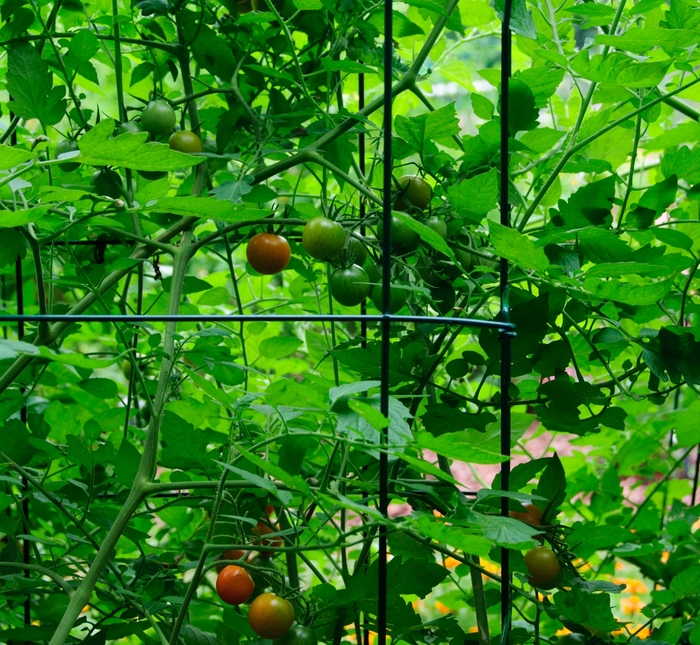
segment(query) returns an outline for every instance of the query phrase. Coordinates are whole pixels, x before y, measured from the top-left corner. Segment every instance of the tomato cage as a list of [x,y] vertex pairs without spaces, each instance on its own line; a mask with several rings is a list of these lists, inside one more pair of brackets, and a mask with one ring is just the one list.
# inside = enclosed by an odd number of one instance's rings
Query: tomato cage
[[[391,313],[391,293],[390,274],[392,265],[391,226],[392,202],[392,88],[393,24],[392,2],[384,0],[384,14],[383,147],[383,201],[382,214],[385,233],[382,239],[382,314],[367,314],[364,302],[358,314],[235,314],[217,315],[195,314],[101,314],[86,311],[99,302],[99,296],[85,299],[68,314],[26,313],[21,286],[24,280],[21,259],[16,261],[17,311],[0,315],[0,323],[17,325],[17,338],[22,342],[29,322],[37,325],[37,346],[53,341],[78,323],[96,323],[139,325],[165,322],[173,335],[178,323],[238,323],[242,326],[253,322],[290,323],[360,323],[364,337],[369,323],[377,323],[381,332],[381,362],[380,409],[383,416],[389,418],[391,325],[421,325],[442,326],[452,329],[492,329],[498,332],[500,344],[500,451],[505,458],[500,469],[501,492],[507,493],[509,489],[511,438],[511,422],[508,385],[511,381],[511,340],[517,332],[509,318],[508,285],[508,260],[499,258],[500,317],[490,320],[452,316],[416,316]],[[508,123],[509,113],[508,85],[511,69],[511,0],[505,0],[502,7],[501,66],[500,217],[500,224],[510,228]],[[376,645],[385,645],[387,641],[387,588],[390,583],[387,575],[388,553],[386,524],[381,524],[377,532],[376,560],[378,564],[378,580],[376,616]],[[509,643],[512,607],[508,548],[501,548],[501,645]],[[31,544],[32,517],[29,491],[35,483],[27,473],[19,469],[24,497],[22,501],[24,528],[22,556],[27,578],[33,568]],[[62,244],[91,245],[102,248],[111,244],[131,244],[135,246],[132,259],[146,258],[160,246],[160,240],[135,242],[117,239],[65,242]],[[388,517],[390,471],[387,451],[379,451],[379,470],[378,511],[384,518]],[[39,354],[23,353],[2,378],[1,387],[6,388]],[[65,642],[73,622],[65,617],[51,640],[51,645]],[[68,608],[75,606],[74,616],[86,601],[78,587]],[[24,624],[30,626],[33,620],[29,594],[24,604]],[[365,134],[360,132],[359,167],[365,169]],[[360,108],[365,106],[364,74],[359,74]],[[508,497],[505,493],[500,499],[501,516],[509,516]],[[191,221],[185,220],[171,227],[169,234],[184,230]],[[103,544],[96,558],[109,557],[109,552]],[[389,442],[387,426],[381,432],[382,443]],[[449,0],[446,13],[456,6],[458,0]],[[88,572],[81,586],[88,580],[93,587],[95,583]],[[22,422],[27,420],[26,407],[21,410]],[[159,492],[153,495],[163,497],[176,494]],[[285,547],[272,547],[272,551],[284,552]],[[369,633],[365,631],[365,643],[369,643]],[[445,17],[440,19],[444,27],[447,21]],[[16,144],[16,132],[11,141]]]

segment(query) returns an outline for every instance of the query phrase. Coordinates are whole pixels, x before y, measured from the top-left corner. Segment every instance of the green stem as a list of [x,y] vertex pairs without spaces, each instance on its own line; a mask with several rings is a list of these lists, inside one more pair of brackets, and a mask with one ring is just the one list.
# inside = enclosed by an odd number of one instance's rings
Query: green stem
[[[621,230],[626,210],[633,188],[636,161],[641,134],[642,114],[637,115],[635,127],[635,133],[631,155],[629,172],[625,194],[618,215],[617,225],[616,230]],[[642,102],[641,91],[639,96],[640,106]]]
[[0,569],[6,567],[15,568],[27,571],[33,571],[49,578],[54,582],[70,597],[73,595],[74,591],[73,587],[60,575],[56,572],[39,565],[16,562],[8,562],[0,561]]
[[[38,305],[40,314],[44,316],[47,312],[46,297],[40,249],[36,239],[29,229],[21,226],[20,230],[26,239],[31,249],[34,263],[35,272],[35,276],[37,287]],[[41,321],[38,326],[38,331],[37,340],[40,340],[48,336],[48,323],[45,321]]]
[[143,500],[144,492],[143,486],[136,481],[128,497],[111,527],[85,576],[74,593],[48,645],[64,645],[74,625],[84,606],[89,603],[92,592],[99,579],[101,572],[108,563],[116,545],[133,514]]

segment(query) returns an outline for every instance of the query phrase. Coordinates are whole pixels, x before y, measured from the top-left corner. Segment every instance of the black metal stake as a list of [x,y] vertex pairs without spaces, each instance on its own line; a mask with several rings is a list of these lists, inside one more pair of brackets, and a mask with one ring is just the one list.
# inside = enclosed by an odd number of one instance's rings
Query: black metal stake
[[[20,316],[24,314],[23,281],[22,261],[20,257],[17,257],[15,265],[15,274],[17,301],[17,311]],[[27,480],[22,476],[22,491],[23,495],[22,506],[22,513],[26,522],[25,531],[29,534],[29,488]],[[23,604],[23,621],[26,627],[31,626],[31,597],[28,593]],[[22,542],[22,555],[24,564],[30,564],[30,542],[25,538]],[[23,341],[25,331],[23,319],[17,320],[17,330],[18,340]],[[26,405],[23,405],[20,412],[20,416],[22,423],[26,424],[27,420],[27,410]],[[29,578],[30,574],[29,570],[25,568],[24,575],[25,578]],[[25,641],[25,645],[31,645],[31,641]],[[24,394],[24,388],[20,388],[20,393]]]
[[[383,200],[382,283],[383,290],[381,332],[381,376],[380,409],[385,418],[389,418],[389,400],[390,320],[391,222],[392,190],[392,160],[391,137],[392,127],[393,27],[392,0],[384,0],[384,103],[383,126]],[[387,529],[385,524],[379,527],[378,572],[377,645],[385,645],[387,634]],[[388,454],[383,450],[380,454],[379,474],[380,484],[380,512],[384,517],[388,517]],[[388,443],[388,428],[384,428],[381,435],[382,443]]]
[[[510,28],[511,6],[512,0],[505,0],[501,39],[501,130],[500,153],[500,222],[503,226],[510,227],[510,206],[508,198],[509,177],[509,80],[511,73],[511,50],[512,44]],[[501,453],[506,459],[501,466],[501,490],[509,491],[511,443],[511,412],[509,394],[509,387],[511,380],[511,330],[502,330],[500,334],[501,346],[501,373],[500,377],[501,397]],[[510,588],[511,575],[508,548],[502,547],[501,552],[501,599],[502,645],[508,645],[512,608],[512,596]],[[501,322],[509,322],[508,259],[500,258],[500,302]],[[501,514],[507,517],[509,509],[508,497],[501,497]]]

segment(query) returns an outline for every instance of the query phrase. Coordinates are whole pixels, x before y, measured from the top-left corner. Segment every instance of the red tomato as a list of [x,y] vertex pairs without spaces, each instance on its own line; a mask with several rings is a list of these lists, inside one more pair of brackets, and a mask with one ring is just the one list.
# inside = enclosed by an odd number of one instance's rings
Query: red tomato
[[[246,552],[242,550],[234,549],[232,550],[227,550],[216,560],[240,560],[246,556]],[[226,565],[218,565],[215,569],[220,573],[224,569]]]
[[273,593],[269,592],[261,595],[252,602],[248,614],[248,622],[255,633],[264,638],[275,639],[282,637],[288,632],[294,621],[295,616],[294,609],[291,603]]
[[286,268],[291,258],[291,250],[289,245],[285,238],[277,235],[266,233],[261,233],[254,235],[249,242],[246,249],[246,256],[249,263],[254,270],[264,275],[272,275],[280,272]]
[[[253,533],[258,537],[252,542],[256,545],[260,545],[270,547],[281,547],[283,543],[282,538],[278,536],[270,538],[263,537],[263,536],[280,531],[279,526],[274,529],[270,527],[261,520],[253,529]],[[266,549],[261,548],[260,551],[264,551]]]
[[533,526],[542,526],[542,512],[539,508],[532,504],[524,504],[525,512],[513,511],[509,511],[510,517],[520,520]]
[[237,605],[247,601],[253,592],[255,584],[248,572],[244,568],[234,565],[230,565],[225,567],[217,577],[216,586],[217,593],[224,602],[231,605]]

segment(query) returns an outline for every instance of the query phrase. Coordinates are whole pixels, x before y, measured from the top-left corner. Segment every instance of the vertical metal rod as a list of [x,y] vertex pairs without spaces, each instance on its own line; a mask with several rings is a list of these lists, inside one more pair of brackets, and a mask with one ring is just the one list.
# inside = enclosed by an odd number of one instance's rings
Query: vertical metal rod
[[[365,134],[363,125],[358,137],[359,159],[359,166],[363,179],[366,174]],[[365,107],[365,79],[364,74],[358,74],[359,111]],[[360,234],[364,237],[366,233],[366,228],[364,224],[364,220],[366,213],[366,203],[364,197],[360,196],[360,219],[363,222],[360,227]],[[362,637],[364,645],[370,645],[370,641],[369,626],[366,614],[363,614],[364,620],[362,626]],[[361,320],[360,333],[362,338],[361,347],[366,350],[367,344],[367,320]],[[367,302],[365,298],[360,305],[360,311],[361,315],[367,314]],[[365,563],[365,571],[369,566],[368,559]],[[363,491],[362,496],[366,500],[367,493]],[[363,536],[367,538],[369,533],[363,532]]]
[[[17,304],[17,313],[20,315],[24,314],[23,281],[22,261],[20,257],[17,257],[15,265],[15,273]],[[22,481],[22,512],[26,521],[26,526],[25,530],[29,533],[29,508],[28,485],[27,481],[23,476]],[[23,619],[25,626],[31,625],[31,598],[28,594],[24,601],[23,610]],[[22,543],[23,564],[30,564],[30,545],[29,541],[25,539]],[[23,340],[25,331],[24,326],[24,322],[20,320],[17,327],[18,340]],[[20,412],[22,422],[26,424],[27,418],[27,412],[26,405],[23,405]],[[29,570],[24,570],[24,576],[28,578],[30,573]],[[30,641],[25,641],[25,645],[31,645]],[[24,393],[24,388],[20,388],[20,392]]]
[[693,481],[692,493],[691,502],[691,506],[694,506],[696,502],[695,503],[697,493],[700,473],[700,443],[697,448],[697,453],[696,457],[695,470]]
[[[509,175],[509,80],[511,73],[511,49],[512,45],[510,27],[511,8],[512,0],[505,0],[501,39],[501,89],[500,194],[500,223],[510,228],[510,206],[508,198]],[[501,347],[501,373],[500,377],[501,395],[501,454],[508,458],[501,464],[501,489],[505,491],[509,490],[511,442],[511,413],[509,395],[509,387],[511,379],[511,333],[505,330],[500,333]],[[511,575],[508,548],[501,548],[501,555],[501,608],[502,630],[501,645],[508,645],[509,639],[511,612],[511,594],[510,585]],[[508,275],[508,261],[504,258],[500,258],[500,299],[501,321],[509,322]],[[501,497],[501,515],[508,516],[508,497]]]
[[[382,285],[383,289],[381,333],[381,381],[380,408],[383,415],[388,418],[389,414],[389,383],[390,317],[391,223],[392,189],[392,151],[391,147],[392,117],[393,43],[393,27],[392,0],[384,0],[384,103],[383,126],[383,202]],[[378,572],[377,645],[385,645],[387,636],[387,526],[381,526],[379,530]],[[386,517],[388,513],[388,455],[383,450],[380,454],[379,474],[380,484],[380,513]],[[382,430],[382,443],[388,443],[388,428]]]
[[[364,126],[360,125],[362,129],[358,136],[359,160],[359,167],[363,178],[366,173],[365,137]],[[364,74],[358,74],[359,107],[360,112],[365,107],[365,79]],[[366,203],[364,197],[360,195],[360,219],[363,222],[360,227],[360,234],[364,237],[366,233],[366,228],[364,224],[364,220],[366,213]],[[362,347],[366,349],[367,326],[367,322],[362,319],[361,324]],[[362,315],[366,315],[366,299],[360,305]]]

